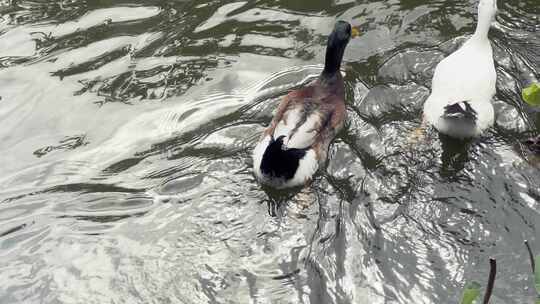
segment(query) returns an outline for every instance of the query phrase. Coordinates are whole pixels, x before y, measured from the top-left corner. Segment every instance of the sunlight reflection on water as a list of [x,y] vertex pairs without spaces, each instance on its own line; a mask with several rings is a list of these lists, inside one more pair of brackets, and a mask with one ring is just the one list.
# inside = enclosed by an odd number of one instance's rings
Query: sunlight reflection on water
[[[115,4],[109,1],[0,1],[0,167],[0,283],[0,303],[457,303],[465,280],[486,281],[489,256],[497,257],[499,268],[492,303],[527,303],[534,298],[527,254],[521,242],[526,238],[537,248],[540,174],[516,145],[538,127],[537,114],[520,101],[520,87],[538,79],[539,57],[538,17],[535,1],[508,1],[501,5],[498,21],[491,33],[498,71],[497,126],[486,136],[465,146],[429,132],[426,145],[411,146],[406,137],[420,122],[421,104],[428,95],[435,64],[462,44],[475,25],[474,2],[423,1],[335,2],[278,1],[236,2],[213,1],[143,2],[134,0]],[[352,20],[363,28],[363,37],[350,43],[344,61],[349,121],[331,148],[329,164],[310,187],[300,192],[279,192],[260,188],[251,173],[251,150],[284,93],[313,79],[321,71],[326,35],[336,19]]]

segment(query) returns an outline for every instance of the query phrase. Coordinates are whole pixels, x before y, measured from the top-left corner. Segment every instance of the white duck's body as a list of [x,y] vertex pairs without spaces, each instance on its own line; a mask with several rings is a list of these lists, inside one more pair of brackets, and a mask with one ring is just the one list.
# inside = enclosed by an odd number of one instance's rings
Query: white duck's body
[[496,72],[494,64],[492,48],[488,36],[488,32],[497,10],[495,0],[481,0],[479,4],[479,19],[475,33],[461,48],[444,59],[437,65],[432,82],[432,91],[424,105],[424,118],[440,132],[458,138],[465,138],[477,136],[494,124],[494,109],[492,103],[492,99],[496,92]]

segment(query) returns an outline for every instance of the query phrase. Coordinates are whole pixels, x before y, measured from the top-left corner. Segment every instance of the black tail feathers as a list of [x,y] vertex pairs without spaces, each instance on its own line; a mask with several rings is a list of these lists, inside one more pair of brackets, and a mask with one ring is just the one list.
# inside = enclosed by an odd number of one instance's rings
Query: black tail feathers
[[272,139],[270,143],[264,152],[260,168],[263,174],[279,178],[292,179],[294,176],[298,168],[300,160],[305,156],[307,149],[287,149],[283,147],[283,140],[285,136],[281,136],[276,139]]
[[443,117],[447,119],[456,119],[468,120],[474,122],[477,120],[477,112],[473,109],[468,101],[462,101],[447,106],[443,109],[445,110]]

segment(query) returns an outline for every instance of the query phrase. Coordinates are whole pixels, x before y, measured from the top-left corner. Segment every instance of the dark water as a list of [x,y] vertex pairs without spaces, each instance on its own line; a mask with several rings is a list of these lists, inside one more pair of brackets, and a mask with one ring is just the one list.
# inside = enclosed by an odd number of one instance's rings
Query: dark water
[[[497,124],[485,137],[465,144],[442,138],[430,130],[424,143],[412,144],[406,138],[420,122],[421,105],[428,94],[434,66],[447,54],[455,50],[475,27],[475,1],[216,1],[0,0],[0,303],[458,303],[464,282],[475,280],[486,286],[489,256],[497,258],[498,270],[492,303],[532,303],[535,293],[524,239],[529,239],[535,252],[540,252],[540,168],[518,143],[539,129],[538,113],[523,104],[519,96],[522,87],[538,79],[540,66],[539,1],[499,1],[500,14],[491,33],[498,73]],[[259,187],[252,174],[250,152],[282,95],[314,77],[321,69],[326,36],[337,18],[360,24],[365,35],[352,41],[345,55],[348,114],[347,126],[332,146],[328,167],[307,190],[279,194]]]

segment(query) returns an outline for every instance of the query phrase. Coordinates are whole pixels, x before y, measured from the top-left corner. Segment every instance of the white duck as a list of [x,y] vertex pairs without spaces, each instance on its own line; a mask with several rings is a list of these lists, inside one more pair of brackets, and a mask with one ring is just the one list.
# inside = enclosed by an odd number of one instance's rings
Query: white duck
[[462,47],[444,59],[437,65],[432,82],[432,91],[424,105],[424,120],[431,124],[440,132],[456,138],[468,138],[477,136],[494,124],[494,109],[492,103],[492,99],[496,92],[496,71],[494,65],[491,45],[488,37],[488,33],[497,11],[496,0],[480,0],[478,7],[478,22],[475,33]]

